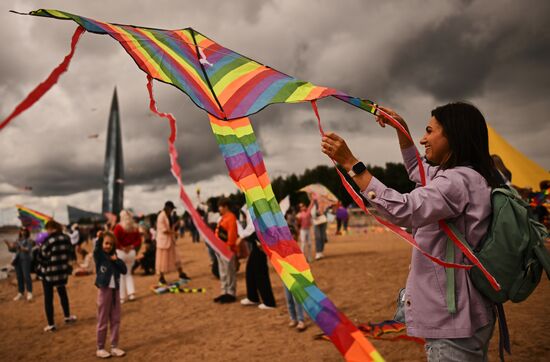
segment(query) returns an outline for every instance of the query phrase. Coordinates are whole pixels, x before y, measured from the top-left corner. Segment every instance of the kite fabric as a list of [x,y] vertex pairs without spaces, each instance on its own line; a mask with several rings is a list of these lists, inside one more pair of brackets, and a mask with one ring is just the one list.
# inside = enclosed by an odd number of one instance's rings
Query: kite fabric
[[[390,341],[406,340],[416,343],[422,346],[425,344],[425,338],[410,336],[406,334],[406,325],[405,323],[392,320],[386,320],[379,323],[372,323],[370,322],[358,325],[359,330],[363,332],[366,337],[374,339]],[[329,340],[327,336],[321,333],[314,336],[314,339],[325,340]]]
[[22,205],[16,205],[18,213],[18,217],[21,221],[22,225],[32,230],[40,230],[44,228],[47,221],[51,220],[52,217],[26,207]]
[[[93,33],[106,34],[118,41],[140,68],[147,74],[151,111],[170,121],[169,153],[172,173],[178,181],[181,200],[199,226],[201,220],[184,190],[175,147],[175,120],[171,115],[157,112],[152,93],[152,78],[176,87],[188,95],[193,102],[209,114],[211,126],[226,163],[231,177],[244,193],[262,246],[284,283],[348,361],[382,361],[381,357],[359,330],[350,322],[316,286],[304,256],[292,238],[274,195],[252,127],[247,117],[274,103],[292,103],[310,101],[318,118],[321,134],[322,130],[315,100],[331,96],[371,113],[381,115],[393,123],[399,130],[410,138],[406,129],[371,101],[353,97],[335,89],[317,86],[294,78],[225,48],[193,29],[166,30],[102,22],[60,11],[40,9],[29,13],[31,15],[74,21],[80,25],[74,34],[70,52],[47,80],[47,87],[37,87],[16,109],[7,119],[0,123],[0,129],[6,125],[18,114],[31,105],[54,84],[61,73],[66,70],[83,29]],[[447,263],[423,251],[409,234],[383,219],[375,218],[395,232],[436,263],[449,267],[471,268],[471,265]],[[362,209],[368,213],[361,199],[339,172],[345,187]],[[200,228],[207,241],[221,252],[227,248],[217,245],[218,238],[208,236],[209,230]],[[425,174],[419,154],[416,150],[421,180],[425,185]],[[484,269],[474,256],[466,254],[473,264]]]
[[313,320],[333,342],[347,360],[379,360],[381,356],[345,315],[338,311],[334,305],[317,286],[305,257],[294,240],[275,197],[252,126],[248,117],[226,122],[210,115],[210,123],[232,179],[245,194],[248,209],[264,251],[285,285],[291,292]]

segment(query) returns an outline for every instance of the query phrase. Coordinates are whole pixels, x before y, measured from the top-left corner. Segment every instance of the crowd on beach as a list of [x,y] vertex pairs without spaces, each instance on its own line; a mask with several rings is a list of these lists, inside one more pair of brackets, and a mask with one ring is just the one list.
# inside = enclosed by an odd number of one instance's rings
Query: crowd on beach
[[[487,129],[483,115],[471,104],[456,102],[434,109],[421,142],[426,147],[426,157],[418,162],[414,143],[398,130],[399,144],[410,179],[418,184],[411,193],[403,194],[389,188],[375,178],[353,154],[343,139],[333,132],[323,135],[321,148],[347,172],[359,189],[363,198],[381,215],[393,223],[411,230],[417,242],[442,261],[445,256],[447,235],[438,227],[439,220],[452,220],[473,249],[480,246],[486,235],[491,221],[491,189],[511,184],[511,173],[488,150]],[[178,216],[173,202],[167,201],[153,220],[138,220],[126,209],[103,226],[95,225],[90,231],[89,246],[81,235],[77,224],[65,229],[54,220],[47,221],[45,237],[34,244],[27,229],[22,226],[16,243],[5,242],[15,254],[14,265],[17,273],[18,293],[14,300],[21,300],[25,291],[27,300],[33,300],[31,271],[36,272],[42,282],[47,323],[44,332],[56,331],[53,309],[53,294],[56,289],[62,306],[65,323],[76,323],[77,317],[71,314],[68,292],[66,287],[69,276],[95,274],[95,284],[98,290],[97,356],[101,358],[126,355],[118,345],[122,303],[137,300],[133,276],[141,268],[144,274],[157,274],[159,286],[181,286],[192,280],[183,269],[182,259],[176,249],[176,238],[188,229],[194,242],[200,242],[200,236],[189,214]],[[433,263],[417,250],[413,249],[408,280],[399,300],[409,335],[424,338],[428,361],[451,360],[485,361],[496,320],[495,305],[475,287],[465,269],[453,269],[452,284],[446,282],[450,275],[445,267]],[[237,274],[241,260],[246,259],[246,297],[239,301],[242,306],[269,310],[276,307],[265,253],[253,226],[251,215],[246,205],[234,205],[229,198],[221,198],[216,203],[197,210],[214,233],[234,253],[230,259],[224,258],[208,246],[211,273],[220,281],[221,293],[212,302],[222,304],[237,303]],[[313,192],[307,202],[303,202],[285,212],[286,222],[309,263],[325,259],[325,245],[328,241],[327,224],[334,218],[337,223],[336,235],[347,231],[349,215],[344,205],[323,205]],[[548,200],[549,182],[543,181],[540,193],[519,192],[525,198],[530,198],[532,210],[537,220],[548,226]],[[302,304],[285,288],[290,327],[302,332],[306,328]],[[393,127],[408,129],[405,121],[394,111],[380,107],[381,111],[392,116],[400,124]],[[177,270],[179,280],[168,283],[166,275]],[[105,348],[108,327],[111,332],[110,352]],[[377,119],[381,126],[389,125],[388,118],[379,115]],[[450,261],[462,263],[464,256],[458,252]],[[81,255],[82,263],[75,264],[76,254]],[[420,163],[426,172],[425,180],[420,173]]]
[[[174,202],[167,201],[162,210],[148,218],[134,216],[130,210],[124,210],[104,223],[62,225],[54,220],[47,221],[42,232],[32,235],[30,229],[24,226],[20,228],[15,242],[5,241],[8,248],[14,255],[12,263],[16,273],[18,292],[13,301],[33,300],[33,273],[41,283],[44,293],[44,307],[47,323],[43,330],[47,332],[57,331],[54,315],[54,289],[59,296],[65,323],[70,324],[77,322],[77,316],[71,314],[70,301],[67,285],[70,276],[80,277],[94,276],[98,292],[97,303],[97,357],[105,358],[125,355],[125,351],[118,347],[122,304],[135,301],[138,295],[134,283],[134,275],[158,275],[158,288],[173,286],[179,287],[188,283],[192,279],[184,272],[182,259],[176,249],[176,240],[188,233],[193,243],[201,242],[200,234],[188,211],[178,216]],[[245,260],[246,297],[240,300],[240,305],[268,311],[277,307],[271,284],[267,259],[255,231],[250,214],[245,206],[237,205],[227,198],[221,198],[196,208],[199,214],[216,235],[235,254],[229,261],[221,257],[206,243],[206,251],[210,258],[209,268],[213,277],[219,279],[221,292],[212,302],[222,304],[237,303],[236,290],[237,272]],[[336,220],[338,224],[337,235],[347,231],[348,210],[340,203],[321,208],[313,195],[309,205],[302,203],[287,210],[285,217],[295,238],[306,255],[308,262],[324,258],[324,246],[327,241],[327,224],[329,220]],[[289,291],[285,289],[290,326],[301,332],[306,329],[304,310]],[[178,280],[167,281],[167,274],[177,270]],[[110,327],[111,335],[110,351],[106,347],[107,331]],[[311,249],[315,239],[315,252]]]

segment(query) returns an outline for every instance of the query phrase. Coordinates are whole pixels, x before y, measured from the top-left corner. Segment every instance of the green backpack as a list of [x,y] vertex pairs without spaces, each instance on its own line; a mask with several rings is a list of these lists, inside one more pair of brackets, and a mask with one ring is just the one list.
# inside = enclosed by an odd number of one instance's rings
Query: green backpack
[[[550,255],[544,245],[545,240],[549,235],[545,226],[532,218],[529,206],[519,195],[515,190],[504,188],[494,188],[491,197],[493,214],[491,223],[486,237],[473,252],[482,264],[501,286],[501,291],[496,291],[478,268],[474,267],[469,271],[472,282],[479,291],[490,300],[496,303],[503,303],[509,300],[513,302],[520,302],[526,299],[534,290],[540,281],[543,269],[545,270],[548,278],[550,279]],[[454,225],[448,224],[464,246],[471,250],[471,246],[464,241],[464,237],[460,234]]]

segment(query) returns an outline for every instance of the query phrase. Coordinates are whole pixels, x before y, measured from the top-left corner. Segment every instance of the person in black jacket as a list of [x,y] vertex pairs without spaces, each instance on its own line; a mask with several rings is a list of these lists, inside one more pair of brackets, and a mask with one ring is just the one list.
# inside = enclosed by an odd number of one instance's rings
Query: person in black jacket
[[[117,347],[119,336],[120,320],[121,312],[119,291],[120,285],[120,274],[127,274],[127,268],[124,262],[118,258],[115,250],[116,238],[114,234],[110,232],[105,232],[97,241],[95,245],[93,254],[96,267],[96,279],[95,284],[98,289],[98,294],[97,301],[98,309],[97,316],[98,320],[97,329],[97,349],[96,356],[102,358],[107,358],[111,356],[120,357],[125,355],[125,352]],[[108,324],[110,324],[111,334],[111,352],[105,351],[105,342],[107,334]]]
[[72,268],[70,265],[70,257],[72,250],[72,246],[69,237],[62,232],[62,226],[57,222],[52,219],[47,222],[45,226],[48,237],[42,244],[37,255],[39,266],[39,273],[42,279],[43,285],[45,310],[48,324],[43,330],[49,332],[57,330],[54,321],[53,290],[56,286],[63,310],[65,323],[71,323],[76,321],[76,316],[70,314],[70,309],[66,286],[69,276],[72,272]]

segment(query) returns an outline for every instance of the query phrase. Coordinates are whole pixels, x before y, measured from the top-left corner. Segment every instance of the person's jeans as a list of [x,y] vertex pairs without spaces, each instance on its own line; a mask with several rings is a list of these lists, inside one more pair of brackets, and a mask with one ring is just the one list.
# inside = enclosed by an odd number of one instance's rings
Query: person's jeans
[[327,227],[327,223],[323,223],[314,226],[314,231],[316,250],[317,253],[322,253],[324,250],[324,246],[326,242],[327,238],[327,232],[326,234]]
[[32,293],[32,289],[31,266],[31,258],[22,257],[20,256],[15,266],[16,276],[17,276],[18,290],[19,293],[23,294],[26,288],[29,293]]
[[304,313],[302,305],[297,301],[289,290],[285,287],[284,287],[287,304],[288,309],[291,320],[296,321],[304,321]]
[[425,349],[428,362],[450,362],[454,361],[485,362],[488,360],[488,351],[489,343],[493,333],[495,325],[495,318],[487,325],[477,330],[472,337],[468,338],[440,339],[426,339]]
[[308,262],[312,262],[311,251],[310,229],[300,229],[300,247]]
[[[50,326],[55,324],[54,321],[53,293],[54,286],[53,284],[43,280],[44,301],[45,311],[48,323]],[[69,301],[65,285],[60,285],[56,287],[60,300],[65,318],[70,317],[70,310]]]

